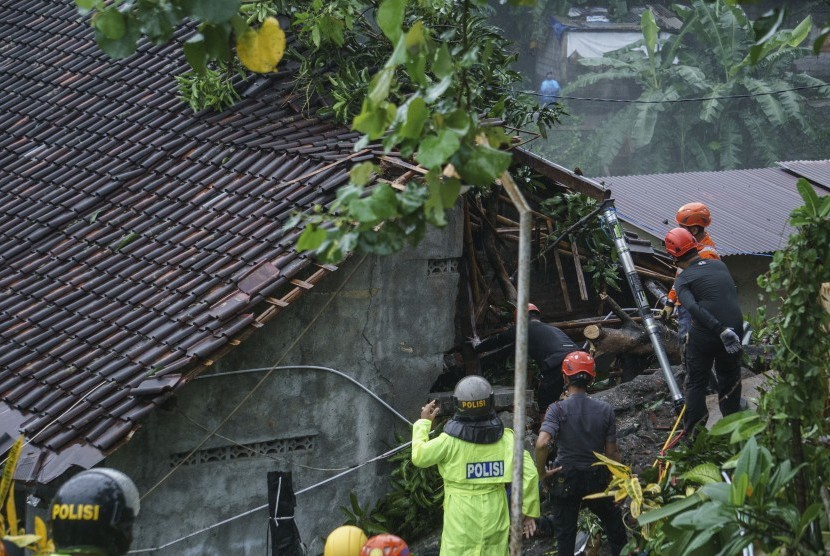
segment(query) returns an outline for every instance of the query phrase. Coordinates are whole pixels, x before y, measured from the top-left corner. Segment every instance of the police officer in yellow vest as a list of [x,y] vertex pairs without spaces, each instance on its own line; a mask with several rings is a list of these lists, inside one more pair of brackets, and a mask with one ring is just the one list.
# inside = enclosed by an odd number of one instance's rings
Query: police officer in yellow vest
[[132,541],[132,525],[139,512],[139,494],[132,480],[120,471],[106,468],[96,468],[79,473],[60,487],[50,507],[53,538],[57,553],[53,556],[120,556],[126,554]]
[[[444,516],[440,555],[445,556],[505,556],[508,552],[510,519],[505,485],[511,482],[514,431],[505,428],[500,418],[496,415],[493,390],[490,384],[481,376],[467,376],[456,385],[453,398],[456,410],[452,419],[446,423],[443,433],[431,441],[428,437],[432,424],[439,410],[434,400],[422,408],[421,417],[413,426],[412,461],[418,467],[437,465],[444,482]],[[540,515],[538,475],[530,455],[526,450],[523,467],[523,529],[526,536],[533,536],[536,528],[535,518]]]

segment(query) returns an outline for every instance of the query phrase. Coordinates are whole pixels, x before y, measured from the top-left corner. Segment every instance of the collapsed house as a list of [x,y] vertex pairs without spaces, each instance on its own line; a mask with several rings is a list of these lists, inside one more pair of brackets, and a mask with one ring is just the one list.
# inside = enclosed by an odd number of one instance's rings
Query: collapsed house
[[[133,548],[153,548],[267,503],[266,473],[275,469],[294,471],[294,490],[312,487],[336,473],[372,459],[396,444],[395,433],[408,434],[408,424],[343,376],[307,365],[330,368],[366,386],[402,415],[415,417],[433,377],[442,371],[443,353],[453,342],[452,314],[462,245],[457,227],[429,235],[418,248],[392,257],[358,257],[339,268],[320,264],[294,249],[300,230],[284,228],[291,214],[329,203],[347,179],[351,162],[376,158],[370,150],[353,151],[356,135],[329,119],[302,112],[303,99],[291,94],[291,68],[242,86],[240,102],[228,112],[194,114],[177,96],[174,75],[187,68],[179,47],[143,44],[130,60],[115,62],[101,52],[72,2],[31,1],[2,3],[0,193],[2,208],[0,290],[0,453],[6,454],[19,436],[26,438],[16,469],[18,507],[30,532],[34,514],[42,517],[55,488],[71,473],[100,464],[117,467],[134,478],[144,499]],[[298,501],[297,523],[313,550],[321,535],[344,520],[339,509],[353,490],[363,498],[380,496],[385,474],[382,461],[308,491]],[[261,553],[266,542],[267,511],[260,511],[165,550],[182,555]]]
[[[223,113],[192,113],[176,95],[174,75],[187,67],[177,47],[143,44],[132,58],[117,63],[101,53],[73,4],[31,0],[2,4],[0,175],[0,203],[5,217],[0,229],[0,339],[0,453],[7,453],[21,435],[25,440],[16,468],[17,503],[29,531],[35,514],[42,516],[55,489],[69,474],[101,464],[119,468],[135,480],[143,497],[134,550],[188,555],[261,553],[267,546],[268,472],[291,471],[297,496],[296,524],[312,550],[320,549],[320,536],[344,520],[340,509],[353,491],[366,504],[382,496],[387,469],[382,456],[395,446],[445,367],[445,356],[472,334],[485,334],[509,321],[516,216],[499,193],[469,201],[454,211],[445,230],[432,230],[418,247],[389,257],[356,256],[337,267],[320,264],[295,249],[300,230],[284,226],[291,214],[331,202],[354,161],[380,159],[381,152],[353,149],[357,135],[306,109],[292,91],[290,67],[242,86],[240,103]],[[608,317],[610,302],[586,282],[582,267],[591,256],[568,239],[553,241],[557,224],[551,216],[537,211],[534,229],[536,253],[547,253],[534,264],[532,298],[552,320],[577,335],[589,320]],[[516,160],[536,171],[541,188],[533,206],[554,193],[574,190],[600,200],[606,193],[598,184],[519,149]],[[673,269],[646,241],[632,240],[640,275],[670,285]],[[383,155],[383,165],[390,180],[415,170],[408,163]]]

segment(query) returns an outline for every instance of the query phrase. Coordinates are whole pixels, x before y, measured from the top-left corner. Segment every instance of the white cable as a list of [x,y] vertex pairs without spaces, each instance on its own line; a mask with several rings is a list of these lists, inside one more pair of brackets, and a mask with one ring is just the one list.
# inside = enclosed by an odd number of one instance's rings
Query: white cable
[[[92,394],[99,388],[105,384],[107,384],[107,382],[100,383],[88,392],[57,417],[45,426],[40,429],[41,430],[24,442],[19,452],[22,454],[22,450],[29,445],[42,433],[66,415]],[[0,467],[5,465],[9,458],[7,457],[0,463]]]
[[[254,368],[222,373],[217,373],[199,376],[196,380],[214,377],[222,377],[266,371],[300,369],[306,369],[321,370],[333,373],[350,381],[366,392],[410,426],[414,424],[401,414],[367,387],[348,375],[338,370],[332,368],[312,365],[294,365],[292,366],[285,366]],[[266,508],[269,504],[265,504],[196,531],[157,547],[132,550],[127,554],[134,554],[150,552],[161,550],[195,536],[226,524]],[[356,465],[326,479],[297,491],[296,496],[333,481],[378,460],[386,458],[411,445],[410,441],[364,462]]]
[[291,365],[287,366],[264,367],[247,369],[222,373],[205,374],[198,376],[195,380],[229,376],[274,370],[283,370],[302,369],[321,370],[333,373],[346,379],[354,384],[366,392],[403,421],[412,427],[413,423],[396,410],[367,387],[362,384],[352,377],[341,371],[328,367],[312,365]]
[[[135,554],[159,551],[200,534],[219,527],[256,512],[268,508],[268,503],[251,509],[244,512],[193,532],[157,547],[131,550],[127,554]],[[297,491],[294,495],[299,495],[312,490],[318,487],[328,483],[378,460],[386,458],[408,447],[412,443],[410,441],[340,473]]]

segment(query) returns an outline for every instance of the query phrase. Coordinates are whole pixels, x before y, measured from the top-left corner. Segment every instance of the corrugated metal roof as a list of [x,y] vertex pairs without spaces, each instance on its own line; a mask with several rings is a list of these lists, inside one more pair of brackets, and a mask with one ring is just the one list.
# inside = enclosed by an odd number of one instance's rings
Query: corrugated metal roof
[[779,162],[778,164],[790,171],[798,176],[803,177],[830,192],[830,162],[826,161],[797,161]]
[[255,83],[232,110],[194,114],[178,98],[173,76],[186,68],[179,41],[166,46],[143,44],[129,60],[112,61],[96,46],[91,29],[69,1],[21,0],[0,5],[0,226],[0,454],[22,432],[28,440],[16,476],[22,480],[51,481],[73,464],[88,468],[125,441],[146,416],[200,369],[314,285],[333,267],[322,267],[294,249],[299,231],[283,229],[291,212],[330,202],[348,178],[348,161],[373,156],[351,150],[358,135],[323,117],[304,116],[291,98],[291,68]]
[[[611,189],[620,217],[631,224],[659,238],[675,225],[674,217],[678,207],[688,202],[699,201],[708,205],[712,213],[712,223],[709,229],[721,255],[770,253],[783,247],[793,230],[788,223],[790,212],[803,203],[796,187],[798,176],[781,168],[763,168],[742,170],[604,177],[595,179]],[[823,183],[830,183],[830,160],[780,164],[786,167],[792,164],[793,172]],[[828,190],[818,186],[813,187],[819,195],[828,195]]]

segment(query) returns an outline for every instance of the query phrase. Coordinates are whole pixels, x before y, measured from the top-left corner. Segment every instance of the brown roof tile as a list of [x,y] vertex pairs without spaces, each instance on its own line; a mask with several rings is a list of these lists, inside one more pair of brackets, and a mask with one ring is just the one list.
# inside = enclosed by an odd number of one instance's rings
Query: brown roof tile
[[178,99],[173,75],[185,68],[179,45],[144,45],[126,61],[109,60],[95,45],[89,24],[79,18],[71,2],[24,0],[0,2],[0,33],[4,38],[0,70],[0,328],[0,436],[25,434],[29,440],[16,475],[19,479],[49,482],[73,465],[92,466],[124,441],[140,422],[207,362],[246,336],[269,306],[261,303],[266,295],[293,300],[326,272],[292,249],[299,233],[282,229],[292,211],[332,201],[334,190],[348,182],[347,164],[327,166],[351,154],[356,135],[325,118],[303,115],[285,101],[291,70],[242,84],[243,99],[233,108],[219,114],[206,111],[195,115]]

